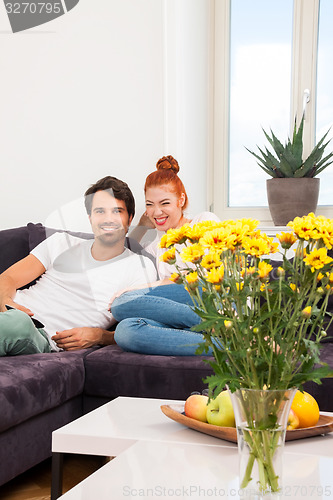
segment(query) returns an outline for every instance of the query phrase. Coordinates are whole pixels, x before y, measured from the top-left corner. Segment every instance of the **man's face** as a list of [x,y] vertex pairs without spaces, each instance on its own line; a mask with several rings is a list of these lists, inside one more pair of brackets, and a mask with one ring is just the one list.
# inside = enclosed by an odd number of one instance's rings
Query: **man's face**
[[97,240],[104,245],[111,246],[124,239],[132,219],[130,218],[124,201],[116,199],[106,191],[98,191],[93,196],[91,214],[89,218],[96,241]]

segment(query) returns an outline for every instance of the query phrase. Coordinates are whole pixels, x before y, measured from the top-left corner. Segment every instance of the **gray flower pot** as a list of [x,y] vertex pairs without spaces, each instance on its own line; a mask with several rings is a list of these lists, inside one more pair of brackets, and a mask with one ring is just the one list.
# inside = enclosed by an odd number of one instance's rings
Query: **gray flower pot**
[[298,216],[300,217],[316,210],[317,206],[319,193],[320,179],[304,177],[305,178],[273,178],[266,181],[268,204],[273,221],[275,226],[283,226]]

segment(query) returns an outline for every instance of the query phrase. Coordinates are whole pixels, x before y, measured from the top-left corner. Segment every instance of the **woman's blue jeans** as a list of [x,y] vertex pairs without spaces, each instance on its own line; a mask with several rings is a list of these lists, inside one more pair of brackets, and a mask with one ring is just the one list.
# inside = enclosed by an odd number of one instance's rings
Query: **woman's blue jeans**
[[145,354],[166,355],[195,355],[199,343],[203,340],[202,334],[191,331],[191,327],[200,323],[200,317],[192,311],[193,302],[189,294],[182,285],[171,284],[127,292],[114,300],[111,309],[112,314],[119,323],[115,331],[115,341],[123,350]]

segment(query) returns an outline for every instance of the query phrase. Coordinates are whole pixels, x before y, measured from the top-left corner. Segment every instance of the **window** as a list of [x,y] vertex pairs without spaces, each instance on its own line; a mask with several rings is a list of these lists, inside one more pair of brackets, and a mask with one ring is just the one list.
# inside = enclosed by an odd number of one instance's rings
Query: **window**
[[282,137],[289,128],[292,45],[292,0],[251,0],[231,0],[230,59],[230,131],[229,154],[229,194],[228,205],[232,207],[241,206],[267,206],[265,186],[266,175],[255,163],[245,147],[254,150],[256,145],[264,143],[264,136],[261,127],[268,131],[270,127]]
[[[333,96],[332,92],[333,86],[332,54],[333,38],[332,26],[333,12],[333,4],[332,0],[320,0],[319,23],[318,51],[317,72],[317,91],[316,96],[317,100],[316,113],[316,141],[320,140],[323,135],[327,132],[332,125],[333,119]],[[333,205],[333,166],[330,166],[322,172],[320,176],[321,182],[319,200],[319,205]],[[333,148],[333,140],[327,149],[327,155]],[[333,133],[331,129],[327,137],[332,139]]]
[[[333,42],[329,21],[333,15],[332,0],[321,0],[319,17],[319,0],[251,0],[218,0],[215,4],[215,92],[213,209],[221,218],[251,216],[260,219],[263,225],[271,223],[266,194],[266,181],[269,177],[260,168],[245,147],[253,151],[267,143],[262,130],[272,129],[283,142],[290,135],[296,114],[300,118],[306,104],[306,119],[304,131],[305,153],[313,147],[316,128],[316,102],[317,108],[317,138],[328,129],[333,119],[333,99],[330,92],[333,77],[326,73],[330,70],[329,49]],[[319,175],[329,179],[321,189],[320,204],[333,204],[333,164],[331,170]],[[316,74],[318,64],[318,97],[316,101]],[[305,90],[309,90],[310,98],[307,104]],[[318,25],[319,29],[319,48],[317,53]]]

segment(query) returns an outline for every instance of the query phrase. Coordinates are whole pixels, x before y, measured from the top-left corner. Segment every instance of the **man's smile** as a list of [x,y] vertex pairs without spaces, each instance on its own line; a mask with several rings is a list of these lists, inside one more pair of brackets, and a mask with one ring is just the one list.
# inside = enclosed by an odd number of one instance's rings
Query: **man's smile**
[[102,225],[101,224],[100,229],[107,232],[110,232],[121,229],[122,227],[123,226],[115,225]]

